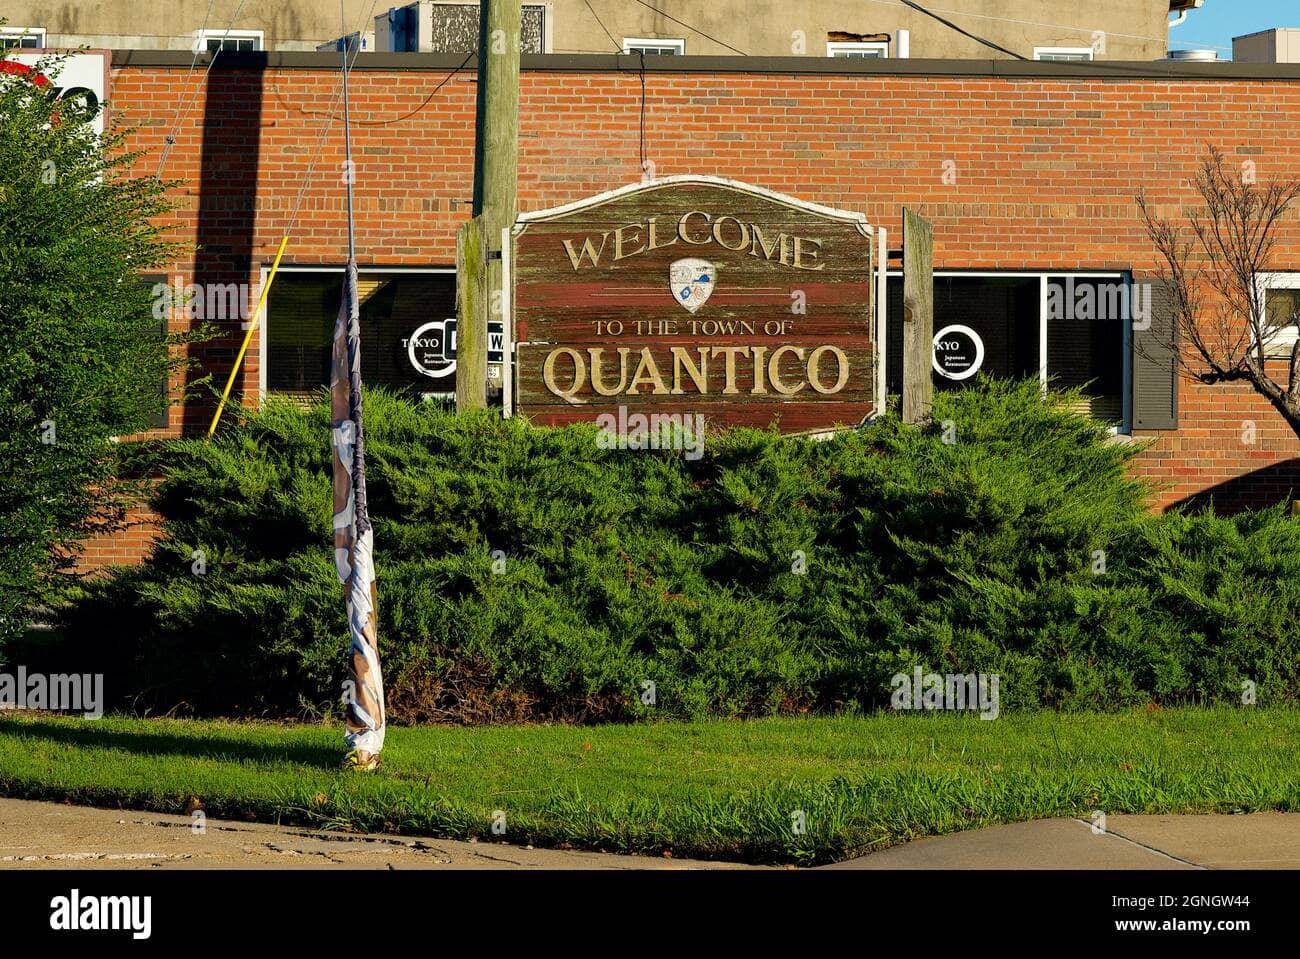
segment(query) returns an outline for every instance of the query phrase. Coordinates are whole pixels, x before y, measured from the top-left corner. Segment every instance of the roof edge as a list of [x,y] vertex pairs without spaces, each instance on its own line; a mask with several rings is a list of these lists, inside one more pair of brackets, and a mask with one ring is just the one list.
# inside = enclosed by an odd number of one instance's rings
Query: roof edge
[[[1166,61],[1111,61],[1069,62],[967,59],[869,59],[821,57],[661,56],[644,58],[646,73],[673,73],[866,76],[918,76],[1002,78],[1140,80],[1300,80],[1300,64]],[[295,52],[225,53],[218,56],[211,68],[237,70],[294,69],[337,71],[340,63],[337,53]],[[521,60],[521,70],[578,73],[639,73],[641,57],[612,54],[525,55]],[[465,54],[368,53],[357,57],[353,71],[451,72],[462,69],[471,76],[476,70]],[[194,54],[187,51],[139,50],[113,50],[113,68],[190,69]],[[194,68],[207,68],[211,58],[204,52]]]

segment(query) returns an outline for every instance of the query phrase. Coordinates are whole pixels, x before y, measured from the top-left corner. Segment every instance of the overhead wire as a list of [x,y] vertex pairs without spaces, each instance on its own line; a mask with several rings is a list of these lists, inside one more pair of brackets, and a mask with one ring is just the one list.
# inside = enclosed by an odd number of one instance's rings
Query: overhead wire
[[1006,54],[1021,61],[1030,59],[996,43],[973,33],[948,20],[936,13],[929,10],[912,0],[898,0],[902,5],[928,16],[947,27],[987,47]]
[[[1094,28],[1060,24],[975,13],[932,7],[928,8],[935,13],[946,14],[957,17],[976,19],[1027,26],[1034,26],[1089,34],[1104,33],[1108,36],[1126,39],[1149,40],[1168,43],[1168,36],[1161,37],[1112,31],[1100,31]],[[1207,42],[1188,39],[1186,42],[1218,50],[1227,50],[1231,48],[1215,45]],[[894,6],[906,6],[903,0],[868,0],[868,2]]]
[[742,56],[749,56],[746,52],[723,41],[690,24],[643,0],[633,0],[647,8],[701,36]]
[[[182,99],[183,114],[178,119],[172,133],[167,137],[155,178],[160,180],[166,162],[175,143],[181,122],[187,118],[193,103],[197,101],[199,88],[204,86],[214,66],[246,1],[241,0],[230,20],[217,48],[214,52],[204,74],[204,85],[196,85],[192,96]],[[195,38],[194,49],[194,58],[191,65],[191,74],[199,53],[199,42],[210,38],[203,37],[204,26]],[[205,16],[205,26],[207,21]]]

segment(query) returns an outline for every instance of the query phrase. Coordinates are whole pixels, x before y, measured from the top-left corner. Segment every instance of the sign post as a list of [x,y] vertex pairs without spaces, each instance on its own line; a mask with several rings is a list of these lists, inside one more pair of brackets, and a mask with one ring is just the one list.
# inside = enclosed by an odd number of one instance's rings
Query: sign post
[[514,340],[517,344],[516,410],[539,424],[554,425],[611,416],[633,423],[637,414],[698,414],[720,426],[744,425],[798,432],[855,425],[876,411],[876,362],[872,277],[873,231],[863,215],[814,205],[756,187],[714,177],[680,176],[634,185],[559,208],[522,216],[514,232]]
[[933,327],[933,227],[929,222],[909,210],[904,209],[903,250],[904,293],[903,314],[903,369],[902,420],[908,424],[919,424],[930,418],[933,399],[933,373],[935,342]]
[[[491,319],[507,319],[499,315],[504,301],[501,239],[503,230],[513,225],[516,215],[521,0],[481,0],[478,70],[474,212],[480,223],[474,254],[467,260],[466,269],[477,273],[457,271],[459,284],[476,283],[485,295],[473,311],[458,312],[459,351],[457,377],[457,410],[480,408],[487,406],[487,376],[488,324]],[[482,273],[481,282],[471,278]]]

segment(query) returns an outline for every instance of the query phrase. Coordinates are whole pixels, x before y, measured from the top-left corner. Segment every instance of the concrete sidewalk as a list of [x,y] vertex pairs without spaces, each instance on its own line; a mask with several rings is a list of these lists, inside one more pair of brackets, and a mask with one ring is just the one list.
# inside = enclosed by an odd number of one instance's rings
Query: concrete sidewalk
[[857,859],[824,867],[833,869],[1300,869],[1300,814],[1267,812],[1242,815],[1189,815],[1182,816],[1108,815],[1104,832],[1094,832],[1090,822],[1071,819],[1053,819],[1007,825],[917,840]]
[[[325,868],[454,869],[494,870],[515,869],[760,869],[737,864],[528,848],[492,843],[337,833],[207,819],[204,834],[194,833],[190,817],[4,799],[0,799],[0,868],[243,868],[266,869]],[[1109,816],[1105,833],[1094,834],[1088,822],[1069,819],[1042,820],[924,839],[822,869],[1300,869],[1300,814],[1259,813],[1239,816]]]
[[204,833],[194,833],[190,817],[0,798],[0,868],[101,868],[118,869],[205,868],[290,869],[300,868],[461,869],[486,870],[523,869],[581,870],[594,869],[745,869],[743,865],[572,851],[535,849],[502,844],[314,831],[307,828],[206,819]]

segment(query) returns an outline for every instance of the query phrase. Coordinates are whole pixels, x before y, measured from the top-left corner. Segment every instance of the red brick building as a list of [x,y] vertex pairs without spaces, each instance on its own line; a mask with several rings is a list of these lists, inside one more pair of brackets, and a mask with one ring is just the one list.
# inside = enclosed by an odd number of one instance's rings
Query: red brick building
[[[1260,180],[1300,176],[1300,71],[1293,67],[1214,64],[714,58],[664,58],[642,75],[635,57],[525,57],[521,82],[519,205],[522,212],[557,206],[642,179],[643,157],[656,177],[687,173],[725,176],[831,207],[861,212],[896,239],[905,205],[935,225],[936,321],[978,315],[999,328],[998,363],[1007,374],[1042,369],[1063,384],[1094,383],[1093,410],[1115,424],[1119,436],[1154,440],[1137,469],[1166,486],[1156,505],[1166,507],[1208,494],[1225,507],[1276,502],[1300,484],[1300,443],[1279,416],[1245,384],[1205,385],[1136,369],[1126,324],[1051,327],[1043,311],[1049,283],[1141,283],[1158,266],[1133,199],[1139,188],[1167,215],[1198,203],[1190,179],[1210,143],[1235,163],[1252,162]],[[330,292],[346,257],[345,183],[338,57],[324,54],[223,55],[207,75],[184,53],[121,51],[113,54],[110,104],[117,117],[138,128],[131,146],[151,152],[138,171],[152,175],[175,124],[163,175],[182,180],[177,226],[199,251],[167,272],[187,284],[247,284],[246,312],[297,207],[283,268],[236,390],[250,404],[265,390],[306,390],[324,381],[317,331],[338,307]],[[351,81],[358,256],[363,274],[390,299],[369,340],[378,364],[370,379],[411,377],[385,358],[412,315],[451,316],[456,230],[470,215],[474,173],[475,72],[460,56],[366,54],[357,59]],[[199,350],[200,367],[223,383],[244,333],[238,316],[219,322],[224,335]],[[1300,230],[1294,217],[1283,223],[1277,257],[1278,287],[1293,285],[1286,271],[1300,271]],[[211,406],[173,406],[166,433],[205,429]],[[128,559],[91,544],[89,563]]]

